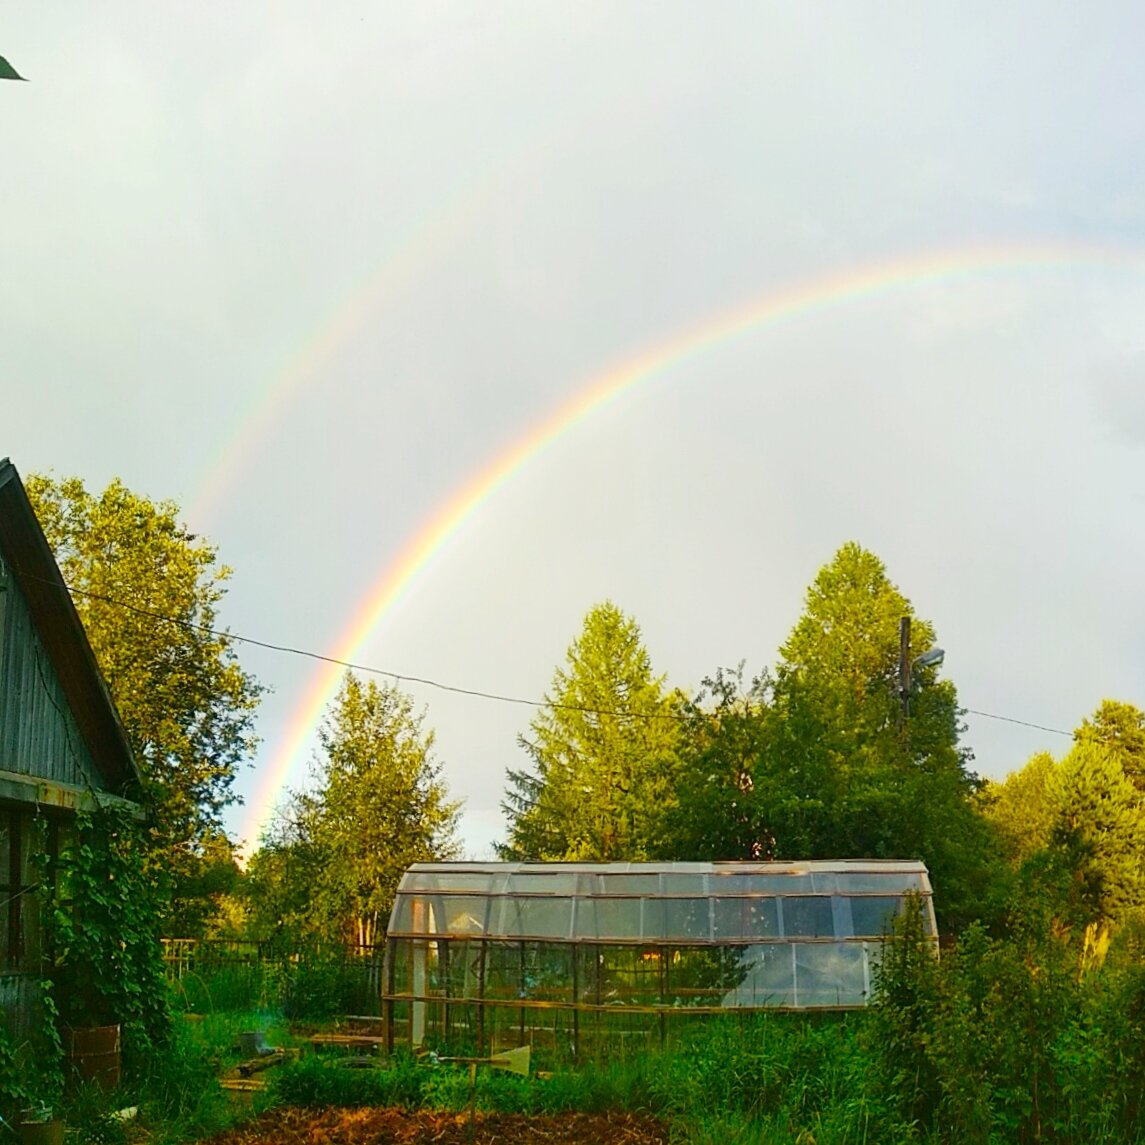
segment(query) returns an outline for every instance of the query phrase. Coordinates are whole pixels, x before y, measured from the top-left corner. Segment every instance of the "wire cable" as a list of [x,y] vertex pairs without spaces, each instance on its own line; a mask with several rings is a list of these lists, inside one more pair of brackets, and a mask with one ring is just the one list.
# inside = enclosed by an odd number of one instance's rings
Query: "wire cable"
[[1076,738],[1076,733],[1006,716],[963,707],[962,711],[966,714],[973,715],[1040,730],[1068,737],[1072,739]]
[[[646,719],[669,719],[684,722],[690,720],[690,716],[679,712],[647,713],[626,712],[544,700],[540,701],[445,683],[431,678],[401,673],[375,666],[363,664],[288,645],[270,642],[174,617],[112,597],[65,584],[64,588],[73,594],[112,605],[143,616],[189,630],[279,653],[297,656],[363,673],[384,676],[400,683],[415,683],[449,693],[537,709],[555,709],[580,712],[585,714]],[[1074,738],[1073,732],[1007,716],[969,708],[960,708],[962,713]],[[41,582],[58,587],[56,582],[24,573]]]

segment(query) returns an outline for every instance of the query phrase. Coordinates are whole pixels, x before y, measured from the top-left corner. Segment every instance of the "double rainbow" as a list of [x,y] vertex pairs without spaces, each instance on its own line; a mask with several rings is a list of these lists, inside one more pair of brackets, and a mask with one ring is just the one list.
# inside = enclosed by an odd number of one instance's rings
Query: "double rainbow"
[[[1138,272],[1145,268],[1145,253],[1120,248],[1056,242],[1039,244],[977,247],[929,252],[832,274],[756,298],[729,312],[722,313],[591,378],[544,419],[529,428],[456,489],[416,531],[359,604],[327,655],[339,660],[353,660],[449,539],[508,482],[552,445],[632,390],[732,339],[835,308],[925,286],[999,272],[1046,271],[1087,265]],[[240,834],[252,845],[268,822],[289,775],[312,739],[323,712],[337,691],[343,668],[326,664],[316,672],[285,733],[269,761],[253,796]],[[345,330],[346,322],[340,318],[337,331]]]

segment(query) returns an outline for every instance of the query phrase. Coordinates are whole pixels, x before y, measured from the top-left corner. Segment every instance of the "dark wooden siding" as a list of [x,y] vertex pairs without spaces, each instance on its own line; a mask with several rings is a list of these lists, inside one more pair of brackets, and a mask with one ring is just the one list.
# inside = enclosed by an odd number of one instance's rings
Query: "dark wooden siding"
[[33,625],[28,608],[13,577],[4,575],[0,564],[0,770],[97,790],[107,790],[107,784],[95,767],[46,652]]

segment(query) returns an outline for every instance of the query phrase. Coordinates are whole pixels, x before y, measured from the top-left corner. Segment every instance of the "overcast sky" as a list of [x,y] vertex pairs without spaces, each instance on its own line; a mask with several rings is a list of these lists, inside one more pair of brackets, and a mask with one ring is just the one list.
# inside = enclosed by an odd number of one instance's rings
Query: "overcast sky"
[[[115,475],[152,498],[174,497],[235,570],[222,618],[236,632],[326,653],[420,527],[477,473],[590,383],[626,362],[750,303],[888,264],[975,252],[969,272],[910,279],[707,344],[572,428],[502,485],[439,551],[357,651],[362,662],[455,685],[540,699],[589,607],[607,596],[639,620],[656,669],[687,688],[723,664],[770,665],[818,568],[849,538],[874,550],[947,648],[946,668],[967,707],[1069,730],[1106,695],[1144,704],[1145,481],[1145,10],[1139,4],[371,3],[344,0],[36,5],[0,0],[0,51],[30,82],[0,84],[0,448],[21,470],[76,474],[98,489]],[[453,792],[466,800],[462,832],[469,857],[485,857],[504,830],[497,804],[529,710],[416,687]],[[242,661],[272,689],[259,715],[263,749],[240,786],[249,793],[277,757],[318,669],[305,659],[246,650]],[[1062,737],[971,715],[967,740],[984,775],[1001,776]],[[296,755],[289,781],[305,782],[307,748]]]

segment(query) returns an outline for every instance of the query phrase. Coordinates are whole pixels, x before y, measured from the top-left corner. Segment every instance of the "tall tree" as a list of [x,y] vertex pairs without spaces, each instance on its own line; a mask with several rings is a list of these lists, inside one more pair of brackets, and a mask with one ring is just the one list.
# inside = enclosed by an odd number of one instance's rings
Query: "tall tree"
[[1145,900],[1145,820],[1142,816],[1139,794],[1124,772],[1122,763],[1115,752],[1101,743],[1080,742],[1064,758],[1056,776],[1059,811],[1053,834],[1053,845],[1068,855],[1073,873],[1072,888],[1076,903],[1075,913],[1087,921],[1116,921]]
[[766,860],[776,855],[775,824],[783,819],[781,794],[767,765],[775,728],[770,699],[770,678],[764,673],[744,685],[742,666],[734,671],[720,670],[703,682],[703,690],[686,704],[678,751],[679,759],[675,804],[664,815],[664,829],[658,843],[658,857],[688,861]]
[[1145,792],[1145,712],[1131,703],[1104,699],[1091,718],[1086,718],[1074,734],[1078,743],[1096,743],[1108,749],[1120,764],[1125,774],[1139,791]]
[[414,711],[411,698],[395,686],[380,686],[348,672],[320,730],[320,750],[314,761],[314,790],[291,798],[252,864],[253,889],[263,891],[263,915],[268,899],[276,905],[285,928],[302,937],[334,939],[357,945],[372,945],[381,939],[400,877],[411,863],[455,857],[458,804],[450,801],[432,750],[433,732],[423,728],[423,717]]
[[1049,845],[1059,811],[1057,770],[1059,766],[1049,752],[1034,754],[1024,767],[1008,776],[1003,782],[985,784],[979,798],[979,805],[985,817],[997,827],[1006,852],[1011,862],[1019,865]]
[[193,889],[209,853],[217,852],[224,809],[236,800],[233,786],[239,766],[251,756],[256,742],[252,720],[263,688],[239,664],[233,639],[217,632],[217,610],[232,570],[218,563],[216,548],[186,530],[174,501],[149,501],[115,480],[99,495],[89,492],[79,478],[55,479],[36,474],[26,481],[27,491],[63,573],[155,803],[154,863],[174,879],[172,930],[194,929],[203,913]]
[[954,684],[939,679],[934,665],[915,669],[908,718],[899,722],[898,674],[900,618],[912,617],[909,657],[913,660],[936,642],[932,624],[915,616],[910,602],[890,580],[880,559],[852,541],[843,545],[808,588],[805,611],[782,648],[773,691],[776,730],[768,769],[788,794],[775,828],[778,854],[785,857],[919,857],[930,866],[947,923],[956,923],[972,912],[990,874],[990,832],[970,804],[979,780],[968,768],[970,753],[959,746],[959,714]]
[[532,760],[534,770],[510,770],[504,809],[509,822],[509,840],[498,849],[505,858],[556,860],[640,860],[655,852],[661,815],[673,800],[680,697],[665,692],[663,677],[655,677],[636,622],[607,600],[588,611],[580,634],[567,651],[566,666],[557,668],[545,706],[519,741]]

